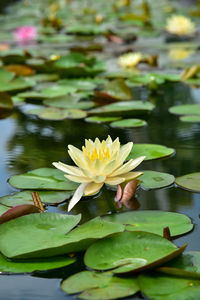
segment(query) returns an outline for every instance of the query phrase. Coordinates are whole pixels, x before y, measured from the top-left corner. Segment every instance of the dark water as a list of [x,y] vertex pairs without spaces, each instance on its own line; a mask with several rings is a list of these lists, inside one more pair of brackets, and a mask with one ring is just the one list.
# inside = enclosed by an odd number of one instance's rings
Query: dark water
[[[11,194],[15,190],[7,184],[7,180],[11,175],[18,174],[40,167],[51,167],[51,162],[59,160],[69,162],[66,149],[69,143],[79,147],[83,144],[85,138],[106,138],[109,133],[113,139],[119,137],[122,144],[131,141],[138,143],[153,143],[165,145],[176,149],[176,155],[167,159],[147,162],[143,163],[142,168],[165,172],[178,176],[199,171],[200,167],[200,124],[179,122],[178,117],[168,114],[168,107],[176,104],[187,103],[200,103],[200,90],[179,83],[165,86],[161,88],[155,93],[150,93],[145,89],[134,89],[133,94],[135,99],[149,99],[152,103],[156,104],[156,108],[149,116],[145,117],[148,122],[148,126],[136,129],[120,130],[113,129],[107,125],[98,125],[75,120],[70,120],[51,122],[40,120],[33,116],[26,115],[25,108],[16,108],[12,115],[0,121],[0,172],[1,176],[0,185],[0,196]],[[28,275],[1,275],[0,280],[0,300],[33,300],[74,299],[74,297],[65,295],[59,287],[60,280],[82,269],[82,265],[73,265],[57,271],[41,272],[32,276]],[[175,187],[171,187],[153,191],[139,191],[137,196],[141,205],[140,209],[151,209],[184,213],[190,217],[196,226],[192,232],[175,240],[176,245],[188,244],[188,250],[200,250],[199,238],[200,234],[199,218],[200,206],[200,194],[188,192]],[[126,210],[126,208],[118,209],[114,201],[115,192],[104,188],[98,196],[84,199],[72,210],[74,214],[82,213],[82,223],[96,216],[113,212]],[[50,206],[48,210],[62,213],[66,212],[67,205],[63,204],[57,207]],[[139,295],[130,299],[141,299]]]

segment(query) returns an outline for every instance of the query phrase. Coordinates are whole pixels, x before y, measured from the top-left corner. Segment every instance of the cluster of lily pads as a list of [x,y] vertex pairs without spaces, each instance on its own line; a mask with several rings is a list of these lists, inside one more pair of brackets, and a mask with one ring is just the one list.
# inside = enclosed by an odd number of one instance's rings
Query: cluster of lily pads
[[[2,30],[0,37],[0,117],[6,117],[14,111],[19,110],[33,118],[57,121],[69,119],[81,119],[85,122],[105,124],[113,128],[130,128],[148,126],[148,117],[157,108],[150,100],[142,101],[135,94],[136,89],[143,89],[150,94],[159,92],[160,87],[168,84],[181,83],[199,87],[200,83],[200,69],[194,56],[199,47],[200,43],[189,42],[194,37],[189,34],[181,37],[165,31],[167,20],[178,7],[170,2],[166,10],[160,10],[157,1],[142,1],[139,5],[127,0],[111,1],[105,5],[105,1],[88,1],[86,6],[83,1],[32,1],[26,0],[10,7],[6,16],[0,16]],[[189,217],[177,213],[157,211],[131,211],[97,217],[85,223],[81,222],[81,215],[74,215],[45,212],[46,207],[63,203],[72,197],[78,185],[66,179],[61,171],[51,168],[40,168],[10,177],[9,182],[18,192],[0,198],[0,273],[30,273],[73,266],[79,261],[83,266],[82,271],[67,278],[61,282],[61,289],[68,294],[76,294],[83,299],[114,299],[126,297],[140,292],[150,299],[162,300],[181,299],[198,299],[200,295],[200,252],[185,252],[186,244],[179,248],[173,244],[172,240],[191,231],[194,226]],[[138,189],[150,190],[173,186],[194,192],[200,192],[200,173],[196,172],[175,178],[172,174],[148,170],[144,170],[140,177]],[[161,145],[136,143],[128,157],[132,159],[145,155],[145,161],[168,158],[175,154],[175,149]],[[168,112],[179,116],[181,121],[200,123],[200,104],[171,106]],[[162,40],[155,45],[161,55],[149,52],[148,40],[145,48],[139,38],[159,37],[162,34]],[[142,51],[134,67],[125,67],[128,52]],[[34,203],[31,193],[38,193],[44,209]],[[19,33],[25,35],[32,25],[32,40],[20,39]],[[169,52],[169,59],[163,63],[162,51]],[[195,34],[194,26],[190,24],[190,33]],[[28,24],[29,28],[20,28]],[[164,41],[176,42],[170,44]],[[183,13],[187,14],[187,8]]]

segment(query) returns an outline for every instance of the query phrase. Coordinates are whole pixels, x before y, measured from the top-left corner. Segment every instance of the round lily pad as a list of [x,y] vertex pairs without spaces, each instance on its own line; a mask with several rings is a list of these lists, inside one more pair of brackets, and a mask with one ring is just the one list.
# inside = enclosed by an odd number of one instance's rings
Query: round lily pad
[[67,256],[62,256],[50,258],[41,259],[30,261],[31,260],[21,261],[17,261],[7,260],[1,253],[0,255],[0,272],[1,272],[24,273],[36,271],[44,271],[52,269],[60,268],[71,264],[75,262],[77,258],[70,258]]
[[3,206],[5,205],[0,204],[0,215],[4,214],[9,208],[10,207]]
[[200,105],[196,104],[182,104],[184,105],[180,105],[174,106],[169,108],[169,112],[173,114],[180,115],[200,115]]
[[196,251],[190,251],[188,252],[182,253],[180,256],[173,260],[156,269],[158,271],[167,274],[175,275],[176,276],[187,277],[200,278],[200,252]]
[[191,123],[199,123],[200,121],[200,114],[198,115],[189,115],[181,116],[180,119],[181,121]]
[[82,292],[79,296],[79,298],[84,299],[116,299],[129,296],[135,294],[139,289],[136,278],[120,278],[115,276],[111,276],[107,274],[87,271],[84,271],[71,276],[63,281],[61,285],[62,290],[68,294],[72,294]]
[[141,171],[144,173],[139,177],[140,185],[141,187],[146,190],[151,189],[156,189],[165,187],[170,185],[174,183],[175,179],[175,177],[174,176],[170,174],[153,171],[145,170],[147,171]]
[[182,176],[178,177],[175,179],[175,183],[180,187],[182,188],[190,191],[199,193],[200,191],[200,172],[195,172],[197,173],[192,173]]
[[70,181],[62,175],[64,173],[56,169],[50,168],[39,168],[20,175],[17,175],[13,176],[9,179],[9,183],[16,188],[21,189],[31,189],[64,190],[74,190],[76,189],[78,185],[77,184]]
[[175,213],[174,212],[156,211],[146,210],[148,211],[132,211],[121,213],[108,215],[104,217],[105,220],[116,223],[121,223],[126,225],[126,230],[131,231],[147,231],[153,233],[158,234],[162,236],[163,234],[163,228],[169,227],[171,236],[174,237],[188,232],[193,229],[193,225],[190,218],[183,214]]
[[[32,191],[23,191],[11,195],[7,195],[2,197],[0,197],[0,203],[11,207],[13,206],[25,204],[33,204],[33,202],[31,194]],[[72,196],[73,192],[69,191],[39,191],[38,193],[42,202],[48,204],[56,204],[61,203]]]
[[56,120],[73,119],[81,119],[86,117],[87,115],[87,113],[85,111],[77,109],[63,109],[55,107],[48,107],[44,108],[34,109],[27,112],[30,114],[36,114],[39,118],[47,120]]
[[107,123],[119,120],[122,118],[118,117],[114,117],[110,116],[105,117],[97,116],[92,116],[85,118],[85,121],[93,123]]
[[155,272],[148,272],[139,276],[139,283],[141,290],[144,295],[150,299],[159,300],[185,300],[200,299],[200,280],[188,278],[183,278],[163,275]]
[[147,124],[147,122],[143,120],[139,119],[124,119],[126,120],[121,120],[113,122],[109,125],[112,127],[127,128],[135,127],[139,127],[146,126]]
[[145,160],[150,160],[162,158],[170,156],[175,153],[175,149],[166,147],[166,146],[154,144],[134,144],[132,149],[127,159],[134,159],[140,156],[146,156]]
[[136,231],[134,232],[124,232],[113,235],[100,240],[91,245],[87,250],[84,257],[84,261],[87,267],[98,270],[107,270],[112,269],[112,273],[123,273],[140,271],[155,266],[159,265],[169,260],[178,255],[183,251],[184,247],[179,249],[176,246],[166,239],[158,235],[153,234],[148,232]]

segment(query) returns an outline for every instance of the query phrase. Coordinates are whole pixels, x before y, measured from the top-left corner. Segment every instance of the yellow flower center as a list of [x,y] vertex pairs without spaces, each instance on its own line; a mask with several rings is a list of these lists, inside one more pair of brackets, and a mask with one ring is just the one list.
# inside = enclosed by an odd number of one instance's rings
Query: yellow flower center
[[89,152],[85,149],[83,149],[85,155],[87,156],[93,161],[97,159],[102,160],[104,158],[110,159],[111,155],[110,157],[110,152],[108,147],[107,147],[104,149],[97,149],[96,147],[90,152]]

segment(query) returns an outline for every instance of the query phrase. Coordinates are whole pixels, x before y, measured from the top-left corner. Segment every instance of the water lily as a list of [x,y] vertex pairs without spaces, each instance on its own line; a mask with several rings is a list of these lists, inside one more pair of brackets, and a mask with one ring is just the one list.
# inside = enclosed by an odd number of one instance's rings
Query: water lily
[[68,211],[70,211],[81,198],[83,194],[87,195],[91,195],[98,192],[105,183],[109,185],[114,186],[126,181],[136,178],[142,174],[142,172],[130,172],[135,168],[144,160],[145,156],[142,156],[135,159],[130,159],[128,162],[124,163],[130,152],[133,146],[132,141],[120,147],[119,137],[113,141],[109,135],[108,138],[101,142],[97,137],[94,142],[91,140],[85,140],[85,146],[82,147],[82,151],[72,145],[68,145],[68,153],[77,166],[73,166],[67,165],[61,162],[54,162],[53,165],[62,171],[68,173],[63,175],[70,180],[79,183],[81,183],[75,192],[68,206]]
[[195,27],[194,23],[192,23],[190,19],[184,16],[180,15],[173,15],[171,18],[167,19],[167,24],[165,28],[167,32],[181,36],[188,35],[192,35],[195,31]]
[[169,57],[173,60],[183,60],[187,58],[195,52],[192,50],[184,49],[176,48],[174,49],[170,49],[169,52]]
[[20,43],[23,43],[33,41],[36,39],[37,35],[37,28],[34,26],[23,26],[16,28],[14,32],[13,32],[15,40]]
[[118,59],[118,63],[120,67],[125,68],[134,68],[138,63],[142,61],[142,54],[139,52],[134,52],[136,53],[132,52],[134,53],[129,53],[121,55]]

